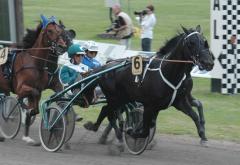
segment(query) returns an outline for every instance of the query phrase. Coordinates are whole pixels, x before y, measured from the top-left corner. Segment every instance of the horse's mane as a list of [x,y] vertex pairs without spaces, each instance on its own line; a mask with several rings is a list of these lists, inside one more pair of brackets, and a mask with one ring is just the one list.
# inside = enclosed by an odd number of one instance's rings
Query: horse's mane
[[161,57],[165,55],[175,48],[175,47],[177,44],[179,40],[182,36],[184,33],[182,33],[178,32],[178,34],[174,36],[174,37],[169,40],[166,41],[164,46],[161,47],[157,53],[157,56]]
[[[159,49],[158,53],[157,51],[157,56],[160,57],[164,56],[165,55],[175,48],[175,47],[182,36],[186,34],[184,33],[178,32],[177,35],[176,35],[172,38],[171,39],[166,41],[165,45]],[[194,31],[194,29],[190,28],[192,29],[188,29],[189,34],[190,33]]]
[[42,24],[40,23],[37,27],[36,29],[27,29],[27,33],[23,38],[23,45],[24,49],[32,48],[35,42],[38,37],[39,33],[40,33],[42,28]]

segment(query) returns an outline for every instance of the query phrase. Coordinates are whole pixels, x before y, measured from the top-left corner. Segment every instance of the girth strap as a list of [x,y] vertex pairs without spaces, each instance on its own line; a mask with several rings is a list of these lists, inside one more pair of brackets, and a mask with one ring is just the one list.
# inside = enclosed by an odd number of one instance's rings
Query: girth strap
[[44,68],[39,68],[33,65],[25,65],[22,67],[14,73],[16,75],[20,72],[26,69],[31,69],[40,70],[44,70]]
[[169,81],[165,78],[161,70],[161,66],[163,61],[161,61],[159,69],[160,76],[161,76],[163,80],[168,86],[174,90],[171,100],[169,103],[168,107],[171,106],[174,101],[176,97],[177,91],[181,85],[182,83],[186,78],[186,76],[185,72],[182,78],[179,82],[176,87]]
[[174,101],[176,97],[177,92],[180,87],[182,83],[186,78],[186,76],[185,72],[182,78],[177,85],[178,86],[175,86],[169,81],[164,76],[161,69],[162,62],[164,61],[165,57],[165,55],[163,58],[160,63],[160,64],[159,68],[155,68],[153,69],[149,68],[150,65],[155,57],[154,55],[150,60],[148,64],[146,66],[144,70],[143,77],[141,82],[143,82],[144,79],[147,71],[159,71],[160,75],[163,80],[168,86],[174,90],[172,96],[172,97],[168,105],[168,107],[170,107]]

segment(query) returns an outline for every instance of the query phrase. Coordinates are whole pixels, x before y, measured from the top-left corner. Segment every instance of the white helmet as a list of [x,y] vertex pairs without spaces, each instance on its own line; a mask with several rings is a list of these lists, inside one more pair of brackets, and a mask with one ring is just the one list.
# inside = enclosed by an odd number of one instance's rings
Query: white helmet
[[98,52],[98,46],[96,42],[94,41],[87,41],[85,42],[83,47],[87,50],[90,51],[94,51]]

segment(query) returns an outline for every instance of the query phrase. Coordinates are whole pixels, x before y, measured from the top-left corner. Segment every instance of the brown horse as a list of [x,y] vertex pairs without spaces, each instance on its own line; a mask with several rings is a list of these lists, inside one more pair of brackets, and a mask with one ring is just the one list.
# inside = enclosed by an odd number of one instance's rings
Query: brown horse
[[[47,77],[47,81],[43,80],[44,85],[44,89],[50,89],[54,91],[54,92],[58,92],[64,89],[59,79],[59,68],[58,61],[59,55],[63,54],[65,52],[66,48],[63,49],[61,48],[54,52],[52,52],[50,51],[47,59],[42,59],[46,61],[46,69],[44,70],[48,76]],[[36,40],[38,35],[39,31],[38,29],[27,29],[27,33],[23,40],[23,43],[24,49],[28,49],[32,47]],[[72,39],[73,41],[75,31],[71,29],[69,30],[64,30],[64,35],[61,37],[64,37],[64,41],[66,42],[67,49],[72,43]],[[64,29],[65,27],[61,21],[59,21],[60,24]]]
[[[46,70],[48,75],[48,81],[45,85],[44,89],[50,89],[54,91],[55,92],[59,92],[63,90],[63,87],[59,79],[59,68],[60,70],[57,60],[58,62],[59,55],[63,54],[61,50],[60,53],[54,52],[56,53],[50,53],[49,56],[47,63],[47,67],[48,69]],[[69,30],[65,30],[65,35],[64,35],[67,47],[68,48],[71,44],[72,46],[72,40],[74,39],[75,35],[75,31],[71,29]],[[62,22],[61,23],[62,25]]]
[[66,47],[65,39],[64,35],[65,35],[63,28],[55,22],[51,22],[45,25],[44,27],[42,22],[37,28],[37,33],[35,42],[30,49],[17,53],[13,61],[12,66],[12,74],[10,80],[6,79],[2,71],[2,66],[0,66],[0,91],[5,93],[7,96],[11,92],[15,93],[20,101],[27,97],[28,104],[22,103],[22,107],[29,110],[27,114],[26,121],[25,134],[23,138],[26,142],[33,143],[34,141],[28,136],[31,116],[35,115],[39,113],[38,109],[38,105],[41,95],[41,91],[45,88],[48,81],[48,75],[46,71],[46,66],[49,54],[51,53],[53,54],[57,52],[61,48]]

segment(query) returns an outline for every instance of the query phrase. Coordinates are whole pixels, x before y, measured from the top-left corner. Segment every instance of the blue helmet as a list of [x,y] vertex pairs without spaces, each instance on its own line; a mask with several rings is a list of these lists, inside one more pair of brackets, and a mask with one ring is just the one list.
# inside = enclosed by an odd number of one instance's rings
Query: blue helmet
[[71,58],[76,54],[80,54],[84,55],[85,53],[84,49],[78,44],[74,44],[69,47],[67,53],[68,51],[68,57]]

